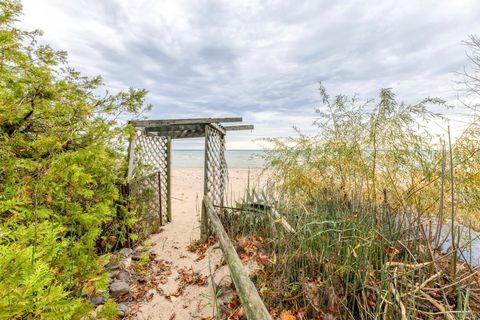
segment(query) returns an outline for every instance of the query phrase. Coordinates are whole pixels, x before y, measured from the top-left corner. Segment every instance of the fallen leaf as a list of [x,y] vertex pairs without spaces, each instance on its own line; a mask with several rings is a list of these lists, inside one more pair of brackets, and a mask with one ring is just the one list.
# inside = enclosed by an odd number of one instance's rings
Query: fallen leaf
[[280,315],[280,319],[283,320],[296,320],[296,318],[290,310],[284,310]]

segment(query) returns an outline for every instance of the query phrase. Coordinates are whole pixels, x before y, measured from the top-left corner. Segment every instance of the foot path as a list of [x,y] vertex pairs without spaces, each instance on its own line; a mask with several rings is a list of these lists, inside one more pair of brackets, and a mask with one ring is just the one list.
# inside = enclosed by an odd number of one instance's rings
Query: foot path
[[[227,266],[222,264],[222,253],[217,243],[208,248],[203,259],[199,259],[197,254],[187,250],[192,241],[197,240],[200,234],[199,224],[203,187],[203,169],[175,169],[172,174],[172,222],[164,226],[161,232],[150,237],[152,245],[149,251],[154,253],[159,260],[172,265],[169,273],[156,290],[151,290],[154,294],[150,301],[142,303],[134,318],[139,319],[158,319],[162,320],[185,319],[210,319],[214,315],[216,302],[215,297],[225,299],[229,297],[229,287],[231,282]],[[249,170],[243,169],[237,169],[230,172],[230,194],[238,198],[248,183]],[[186,278],[192,282],[197,283],[187,285],[181,280]]]

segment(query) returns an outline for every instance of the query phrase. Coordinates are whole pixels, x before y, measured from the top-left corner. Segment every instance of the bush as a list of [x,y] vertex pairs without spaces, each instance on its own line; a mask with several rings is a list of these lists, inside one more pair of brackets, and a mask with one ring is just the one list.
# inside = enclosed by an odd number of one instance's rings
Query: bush
[[91,292],[100,266],[97,261],[96,243],[103,236],[109,236],[104,242],[113,244],[119,239],[117,234],[102,235],[102,226],[106,223],[120,225],[123,229],[126,222],[132,223],[132,219],[122,206],[118,187],[125,177],[126,165],[123,147],[130,132],[128,127],[119,125],[115,119],[122,113],[136,114],[142,110],[146,91],[133,89],[115,94],[97,95],[102,85],[101,77],[87,78],[67,65],[66,53],[38,43],[39,31],[28,32],[17,29],[15,23],[21,13],[21,5],[17,0],[0,1],[0,271],[0,319],[38,318],[51,319],[80,317],[90,308],[80,297],[86,284]]

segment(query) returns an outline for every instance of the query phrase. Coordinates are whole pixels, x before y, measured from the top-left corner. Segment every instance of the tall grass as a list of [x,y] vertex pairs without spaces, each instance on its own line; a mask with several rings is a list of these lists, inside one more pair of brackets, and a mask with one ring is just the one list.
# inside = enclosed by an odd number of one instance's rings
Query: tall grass
[[[379,319],[472,319],[478,317],[480,309],[479,278],[475,269],[459,260],[456,241],[448,252],[439,251],[439,234],[429,221],[433,215],[440,226],[444,223],[448,210],[450,218],[478,227],[480,161],[477,119],[447,151],[444,142],[431,134],[426,125],[442,116],[429,110],[430,105],[447,107],[441,99],[428,98],[412,106],[397,102],[391,90],[381,90],[379,102],[371,100],[362,103],[344,96],[330,98],[322,85],[320,91],[325,105],[316,124],[319,128],[318,136],[271,140],[277,148],[267,156],[270,179],[265,190],[250,191],[240,208],[227,214],[224,220],[232,238],[255,236],[265,239],[262,250],[269,256],[268,263],[261,264],[256,276],[256,285],[273,314],[286,310],[293,310],[306,318]],[[293,234],[286,232],[271,213],[273,207],[280,211],[297,233]],[[452,231],[458,231],[452,222]]]

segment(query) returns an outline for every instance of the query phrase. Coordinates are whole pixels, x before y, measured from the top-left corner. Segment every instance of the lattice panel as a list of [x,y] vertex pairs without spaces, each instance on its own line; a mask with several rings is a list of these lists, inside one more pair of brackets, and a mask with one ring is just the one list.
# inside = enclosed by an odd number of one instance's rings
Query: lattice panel
[[168,140],[167,137],[161,136],[157,136],[146,134],[141,134],[136,141],[135,160],[136,164],[140,169],[142,176],[148,175],[154,172],[161,171],[166,171],[167,157],[167,144]]
[[147,235],[158,231],[159,226],[168,221],[169,204],[168,183],[169,176],[168,167],[169,145],[167,137],[162,137],[146,134],[142,134],[137,137],[135,146],[134,161],[136,168],[133,181],[131,184],[131,194],[133,199],[140,208],[138,218],[139,220],[137,234]]
[[228,179],[228,173],[225,155],[225,129],[217,123],[201,124],[188,125],[190,126],[170,125],[163,127],[157,127],[145,128],[132,145],[130,151],[131,161],[129,165],[129,176],[133,178],[129,188],[132,201],[139,209],[136,233],[143,239],[158,231],[161,225],[170,220],[171,205],[170,182],[170,158],[171,137],[179,138],[196,137],[204,134],[206,139],[205,148],[205,194],[209,196],[214,205],[222,206]]
[[206,133],[206,165],[205,169],[206,189],[206,193],[210,198],[214,205],[223,205],[224,195],[228,179],[228,173],[225,155],[225,137],[223,132],[210,125],[206,125],[205,135]]

